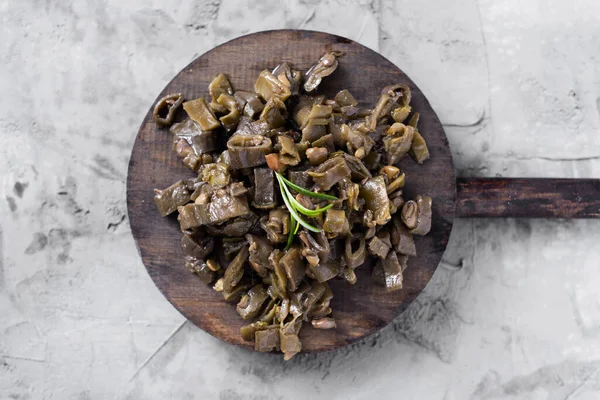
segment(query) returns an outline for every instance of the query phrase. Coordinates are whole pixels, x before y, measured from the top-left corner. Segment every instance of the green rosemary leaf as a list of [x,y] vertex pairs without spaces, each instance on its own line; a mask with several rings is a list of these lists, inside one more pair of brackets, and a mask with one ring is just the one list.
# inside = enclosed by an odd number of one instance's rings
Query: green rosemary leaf
[[286,185],[300,193],[310,197],[322,199],[327,200],[338,200],[338,198],[334,196],[329,195],[322,193],[318,193],[310,191],[302,187],[295,184],[287,179],[283,175],[276,173],[286,184]]
[[284,202],[290,213],[296,220],[297,222],[305,228],[313,232],[317,233],[321,232],[321,230],[309,224],[300,217],[289,200],[285,192],[285,185],[281,179],[280,175],[276,173],[280,187],[280,189]]
[[290,223],[289,232],[288,236],[287,243],[285,250],[289,249],[293,241],[293,239],[298,230],[299,225],[295,219],[293,218],[291,214],[290,215]]
[[289,200],[295,209],[299,212],[307,216],[311,217],[315,217],[333,206],[333,203],[325,207],[314,210],[309,209],[301,205],[294,197],[290,192],[288,188],[284,185],[283,187]]

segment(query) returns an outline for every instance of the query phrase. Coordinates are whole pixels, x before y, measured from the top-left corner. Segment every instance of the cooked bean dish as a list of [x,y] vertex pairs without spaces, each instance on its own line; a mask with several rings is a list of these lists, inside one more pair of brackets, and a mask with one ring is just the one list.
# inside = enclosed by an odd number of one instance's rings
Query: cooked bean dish
[[[411,91],[407,85],[397,84],[384,87],[374,108],[364,108],[348,90],[340,90],[332,100],[319,93],[319,84],[343,64],[343,54],[329,51],[304,73],[285,63],[259,73],[252,91],[234,90],[226,74],[217,74],[208,87],[210,98],[200,98],[186,101],[182,93],[169,94],[157,102],[153,115],[156,126],[169,128],[173,141],[173,149],[184,165],[196,173],[197,178],[181,180],[164,189],[155,189],[154,201],[162,217],[177,212],[182,234],[181,245],[186,258],[181,262],[194,274],[235,306],[241,318],[249,322],[239,332],[246,341],[253,341],[257,351],[281,351],[287,361],[303,349],[298,335],[304,324],[319,329],[336,329],[335,311],[330,306],[333,294],[327,282],[336,278],[355,284],[357,268],[372,268],[373,283],[382,285],[389,291],[402,290],[403,272],[416,251],[413,235],[426,235],[431,228],[432,199],[424,194],[405,200],[402,189],[408,179],[397,164],[407,154],[420,165],[430,157],[424,137],[418,131],[419,113],[411,108]],[[182,107],[187,117],[181,122],[174,122]]]

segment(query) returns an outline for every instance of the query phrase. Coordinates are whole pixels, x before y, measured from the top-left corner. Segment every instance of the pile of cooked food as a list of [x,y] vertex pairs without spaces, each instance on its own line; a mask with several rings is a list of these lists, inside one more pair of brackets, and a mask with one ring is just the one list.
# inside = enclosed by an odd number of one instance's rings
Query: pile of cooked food
[[[364,108],[348,90],[340,90],[332,100],[318,94],[319,83],[337,69],[340,53],[328,52],[304,74],[285,63],[259,73],[252,91],[234,90],[226,74],[218,74],[208,87],[210,99],[200,98],[185,102],[183,94],[168,95],[159,100],[154,109],[154,121],[161,127],[170,126],[174,150],[185,166],[198,173],[195,179],[183,179],[162,190],[155,190],[154,200],[162,217],[177,211],[182,233],[181,245],[186,258],[185,266],[229,302],[235,303],[239,316],[250,323],[241,329],[241,337],[253,342],[257,351],[282,351],[286,360],[302,350],[298,332],[306,322],[318,329],[336,329],[330,305],[333,295],[327,281],[342,278],[352,285],[357,281],[355,270],[371,259],[373,281],[392,291],[401,289],[408,258],[417,255],[413,235],[426,235],[431,228],[432,198],[420,195],[405,201],[402,189],[407,178],[396,165],[408,153],[419,165],[430,157],[426,142],[418,130],[419,113],[410,108],[411,93],[408,85],[398,84],[384,87],[373,109]],[[183,122],[172,124],[181,105],[188,116]]]

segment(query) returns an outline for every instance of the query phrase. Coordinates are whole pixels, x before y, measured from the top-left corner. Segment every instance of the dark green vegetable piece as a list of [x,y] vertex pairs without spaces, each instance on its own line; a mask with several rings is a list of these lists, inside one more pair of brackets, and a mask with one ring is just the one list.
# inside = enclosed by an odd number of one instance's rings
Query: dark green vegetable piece
[[375,107],[370,114],[365,117],[364,123],[358,128],[365,133],[371,132],[375,130],[378,122],[389,114],[393,101],[391,97],[388,93],[382,93],[378,102]]
[[325,292],[326,284],[321,283],[317,281],[312,281],[310,290],[303,296],[302,304],[305,310],[304,320],[309,322],[308,316],[314,308],[318,300],[320,300]]
[[375,144],[375,141],[370,137],[364,133],[356,130],[351,129],[348,125],[345,124],[341,126],[341,133],[343,138],[346,143],[346,146],[349,153],[360,159],[364,158],[371,151]]
[[227,131],[232,131],[237,125],[240,119],[241,114],[238,108],[237,103],[235,99],[232,95],[223,93],[217,98],[216,103],[224,107],[224,109],[228,110],[228,114],[221,117],[219,119]]
[[271,128],[267,122],[263,120],[254,121],[250,118],[246,116],[242,116],[239,121],[236,129],[235,133],[241,135],[252,135],[269,136]]
[[429,232],[431,228],[432,208],[432,201],[431,197],[418,195],[415,200],[417,207],[417,222],[415,227],[411,231],[412,234],[421,235],[425,235]]
[[360,188],[360,195],[365,201],[365,208],[373,212],[373,219],[377,225],[385,225],[391,218],[389,206],[389,199],[387,195],[385,181],[382,176],[377,176],[367,180]]
[[419,164],[421,164],[425,161],[430,158],[430,154],[425,140],[419,132],[415,130],[413,140],[410,148],[409,153],[414,160]]
[[393,180],[388,184],[386,188],[386,193],[391,194],[401,188],[404,187],[405,183],[405,175],[403,172],[401,175]]
[[[285,324],[279,331],[280,335],[280,346],[281,350],[284,354],[284,360],[289,360],[296,354],[300,352],[302,348],[301,343],[298,337],[299,327],[296,327],[296,321],[292,321]],[[297,322],[301,325],[301,320]]]
[[341,106],[354,106],[358,105],[358,102],[354,97],[348,90],[344,89],[343,89],[335,95],[334,99],[336,103],[337,103]]
[[305,82],[303,87],[306,92],[311,92],[315,90],[321,82],[323,78],[332,74],[338,68],[338,62],[336,57],[340,57],[343,53],[336,51],[329,52],[322,56],[317,63],[312,66],[305,74]]
[[355,233],[346,238],[345,245],[345,249],[343,258],[344,262],[349,268],[353,269],[361,265],[365,262],[367,254],[366,243],[364,235]]
[[419,215],[418,206],[416,202],[412,200],[408,200],[404,205],[402,209],[401,215],[402,221],[409,230],[411,231],[416,228],[419,220]]
[[231,170],[254,167],[266,164],[265,155],[271,151],[271,140],[266,137],[258,135],[245,135],[235,134],[228,140],[227,144],[229,161],[229,166]]
[[205,98],[198,98],[198,99],[190,101],[183,103],[183,107],[191,119],[195,121],[200,127],[204,131],[208,131],[216,129],[221,126],[214,113],[207,104]]
[[266,330],[269,325],[266,322],[258,321],[244,326],[240,328],[240,333],[243,339],[247,341],[251,341],[255,339],[255,334],[260,331]]
[[315,266],[322,262],[326,262],[329,258],[330,250],[329,242],[323,232],[312,234],[304,230],[298,234],[303,245],[302,255],[311,266]]
[[332,114],[332,108],[330,105],[320,104],[315,103],[310,110],[304,122],[299,128],[302,129],[309,123],[313,120],[320,120],[319,124],[321,125],[324,123],[321,120],[330,118]]
[[272,243],[285,243],[287,239],[287,235],[289,231],[289,212],[282,208],[278,208],[270,211],[268,216],[262,217],[260,221],[261,226],[266,233],[268,240]]
[[263,70],[260,74],[256,81],[254,85],[254,91],[267,101],[274,97],[276,97],[283,101],[287,100],[291,93],[289,89],[270,72],[267,70]]
[[411,233],[398,216],[395,216],[392,220],[392,225],[390,234],[391,238],[391,242],[394,247],[394,250],[401,254],[413,256],[417,255],[416,249],[413,237]]
[[244,238],[236,237],[230,238],[232,237],[226,237],[221,240],[222,251],[225,261],[231,261],[247,243]]
[[256,93],[243,91],[236,91],[234,95],[237,102],[239,109],[243,110],[243,115],[248,117],[253,118],[261,113],[264,108],[264,104],[260,98]]
[[[373,211],[369,210],[367,210],[363,212],[362,219],[362,225],[368,228],[375,228],[377,224],[375,220],[374,219],[374,215]],[[374,235],[367,235],[366,238],[370,238]]]
[[262,352],[268,352],[280,349],[280,334],[279,329],[268,329],[266,330],[259,330],[255,332],[255,350]]
[[329,122],[328,119],[322,118],[309,119],[307,123],[302,129],[302,136],[301,141],[304,142],[312,143],[319,139],[327,134],[327,126]]
[[330,158],[339,157],[344,159],[351,172],[351,178],[354,180],[362,181],[367,178],[373,177],[369,171],[361,160],[354,156],[346,153],[342,151],[339,151],[332,154]]
[[228,165],[223,163],[212,163],[203,166],[201,170],[202,172],[202,180],[210,185],[215,188],[221,188],[226,186],[230,183],[231,177],[230,179],[229,169]]
[[374,255],[382,259],[386,258],[391,248],[391,245],[389,245],[383,241],[377,236],[373,236],[369,242],[368,249],[370,254]]
[[269,258],[273,250],[273,247],[265,237],[250,234],[246,234],[246,238],[249,244],[249,262],[254,271],[256,271],[259,276],[264,277],[268,274]]
[[402,288],[403,280],[403,271],[402,266],[397,255],[394,251],[390,251],[385,260],[381,260],[381,264],[385,281],[386,288],[388,292],[398,290]]
[[254,168],[254,184],[255,190],[254,199],[252,203],[253,207],[261,209],[273,209],[277,204],[277,199],[275,189],[275,179],[274,172],[268,168]]
[[296,145],[294,141],[290,138],[282,135],[278,137],[278,143],[281,148],[280,152],[280,162],[284,164],[289,166],[293,166],[297,165],[300,161],[300,156]]
[[417,126],[420,118],[420,113],[416,112],[414,112],[410,119],[408,123],[408,125],[412,126],[415,130],[417,130]]
[[163,190],[155,189],[154,201],[161,216],[166,216],[177,210],[178,207],[187,204],[191,198],[191,194],[184,181],[179,181]]
[[290,314],[295,318],[301,317],[305,310],[303,303],[306,293],[310,290],[311,286],[308,280],[303,280],[297,290],[289,293],[290,299]]
[[236,256],[227,267],[225,271],[223,285],[224,292],[230,292],[241,280],[244,274],[244,266],[249,257],[249,253],[248,246],[244,246],[239,252]]
[[180,143],[180,139],[184,139],[192,148],[196,156],[200,156],[207,153],[212,152],[218,149],[218,140],[215,132],[202,130],[199,124],[189,118],[182,122],[175,124],[170,128],[170,132],[174,135],[174,143]]
[[329,259],[332,260],[336,260],[341,261],[345,250],[345,243],[346,237],[343,238],[339,237],[337,238],[332,239],[329,241],[330,245],[330,254]]
[[174,119],[175,114],[179,107],[183,104],[184,98],[183,93],[178,93],[174,94],[170,94],[163,97],[158,101],[153,111],[153,118],[155,123],[160,126],[168,126],[172,124]]
[[213,281],[215,277],[215,273],[208,268],[205,261],[203,260],[192,258],[188,258],[185,264],[186,268],[191,272],[198,276],[204,283],[209,284]]
[[310,142],[303,142],[301,141],[297,143],[297,145],[298,151],[302,160],[306,159],[306,152],[311,145]]
[[246,292],[250,289],[251,285],[247,282],[240,282],[238,285],[231,289],[224,289],[222,292],[224,299],[228,302],[237,303]]
[[293,247],[287,251],[281,259],[280,264],[283,268],[286,274],[287,280],[287,287],[291,292],[295,291],[300,283],[304,277],[305,273],[305,267],[302,261],[300,251],[298,248]]
[[322,283],[334,278],[339,274],[342,267],[340,262],[336,260],[330,260],[325,262],[322,262],[316,265],[310,265],[310,270],[314,276],[317,281]]
[[205,259],[213,251],[214,247],[214,239],[210,236],[206,235],[202,232],[194,231],[189,232],[184,232],[182,237],[181,242],[182,249],[185,254],[198,259]]
[[[312,142],[312,146],[316,148],[325,148],[329,153],[333,153],[335,150],[335,145],[332,134],[328,134]],[[324,160],[320,162],[324,162],[326,160]]]
[[289,89],[292,95],[299,95],[300,86],[302,75],[300,71],[293,70],[287,63],[282,63],[275,68],[272,73],[280,82]]
[[215,190],[210,197],[208,203],[199,203],[200,197],[196,200],[196,203],[178,207],[179,216],[178,218],[180,222],[182,230],[198,227],[204,225],[219,224],[233,218],[249,214],[250,212],[246,196],[242,194],[236,197],[236,188],[240,186],[232,184],[226,188]]
[[253,213],[240,216],[227,221],[219,225],[206,225],[205,228],[208,234],[212,236],[221,236],[230,238],[237,237],[241,237],[248,233],[258,222],[258,216]]
[[307,172],[312,178],[315,183],[321,190],[325,191],[331,189],[331,187],[344,178],[350,177],[351,171],[343,157],[330,157],[329,159],[311,171]]
[[363,199],[359,197],[360,185],[352,182],[351,180],[346,178],[339,182],[338,185],[340,195],[340,199],[345,199],[348,210],[351,211],[351,210],[358,211],[364,203]]
[[397,94],[399,94],[396,101],[399,106],[392,111],[392,118],[397,122],[402,123],[407,118],[411,111],[411,107],[409,104],[411,100],[411,93],[410,88],[406,85],[401,84],[393,87],[393,91]]
[[405,201],[402,195],[404,193],[400,190],[397,191],[389,195],[390,203],[390,212],[391,214],[395,214],[399,209],[400,211],[403,205],[404,205]]
[[324,282],[325,290],[324,294],[319,301],[315,305],[312,311],[308,315],[308,319],[319,319],[331,314],[332,311],[330,305],[331,299],[333,298],[333,294],[328,284]]
[[363,160],[364,164],[369,170],[376,170],[382,158],[380,153],[376,151],[371,151]]
[[287,110],[285,105],[282,100],[277,97],[272,97],[274,98],[269,99],[265,106],[260,115],[260,120],[265,121],[270,128],[278,128],[284,125],[287,118]]
[[311,113],[313,105],[322,105],[326,97],[322,96],[308,96],[304,95],[299,97],[298,102],[294,110],[293,119],[297,126],[301,128],[306,126],[308,118]]
[[178,155],[182,161],[185,166],[192,170],[197,172],[202,163],[201,157],[197,155],[188,142],[185,139],[181,138],[175,142],[173,146],[175,151]]
[[385,278],[383,270],[382,260],[378,260],[377,264],[374,266],[372,272],[371,277],[374,282],[379,285],[384,286],[385,286]]
[[273,277],[273,283],[282,295],[281,297],[286,294],[287,288],[287,277],[284,269],[280,261],[284,254],[280,249],[274,249],[270,255],[268,259],[269,265],[274,272]]
[[234,94],[233,88],[226,75],[220,72],[211,82],[208,87],[210,95],[213,101],[217,101],[220,96],[224,94],[230,96]]
[[428,159],[429,159],[430,155],[425,140],[417,129],[417,125],[419,120],[420,115],[418,112],[414,112],[408,124],[415,129],[415,132],[412,144],[409,153],[414,160],[419,164],[421,164]]
[[279,307],[278,305],[279,301],[275,299],[271,298],[267,305],[263,310],[261,314],[258,316],[258,320],[262,322],[272,323],[276,316],[278,312]]
[[247,294],[243,295],[236,307],[236,310],[244,320],[254,318],[259,315],[265,302],[268,298],[267,292],[261,283],[253,287],[249,290]]
[[415,132],[414,128],[400,123],[394,123],[389,129],[386,136],[383,139],[383,145],[386,152],[387,161],[390,165],[398,163],[403,156],[408,153],[411,148]]
[[334,142],[337,147],[342,148],[345,146],[345,140],[342,134],[342,126],[345,124],[346,120],[345,118],[339,115],[334,115],[328,119],[328,132],[332,135]]
[[337,235],[346,234],[350,234],[350,228],[349,223],[344,210],[330,209],[326,211],[326,217],[323,226],[324,231],[328,233]]

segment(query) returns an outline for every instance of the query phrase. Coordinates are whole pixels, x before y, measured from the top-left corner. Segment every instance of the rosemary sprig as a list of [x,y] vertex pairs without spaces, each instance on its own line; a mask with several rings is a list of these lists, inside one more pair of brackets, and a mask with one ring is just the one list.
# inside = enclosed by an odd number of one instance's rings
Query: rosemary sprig
[[285,191],[285,185],[281,179],[277,173],[277,175],[283,200],[291,215],[298,223],[307,229],[317,233],[321,231],[319,229],[309,224],[300,217],[297,212],[294,206],[292,205],[291,200],[287,195]]
[[[290,200],[295,209],[299,212],[309,217],[314,217],[320,214],[333,206],[333,203],[321,208],[314,210],[309,209],[303,206],[298,202],[290,192],[286,185],[284,183],[283,188],[286,194]],[[313,191],[309,193],[314,193]]]
[[300,225],[298,224],[294,218],[293,218],[290,213],[290,225],[287,242],[286,249],[286,250],[289,249],[293,241],[293,239]]
[[338,200],[338,198],[334,196],[329,195],[322,193],[313,192],[299,186],[290,181],[278,173],[276,174],[291,188],[297,191],[298,192],[310,197],[326,200]]
[[315,217],[319,215],[332,207],[334,204],[330,204],[324,207],[312,210],[301,205],[289,191],[288,186],[302,194],[315,198],[330,200],[337,200],[336,197],[320,193],[313,192],[292,183],[280,174],[276,172],[276,176],[279,184],[281,194],[285,204],[290,213],[290,226],[286,249],[287,249],[291,246],[294,237],[297,233],[301,225],[310,231],[318,233],[322,230],[307,223],[299,214],[303,214],[309,217]]

